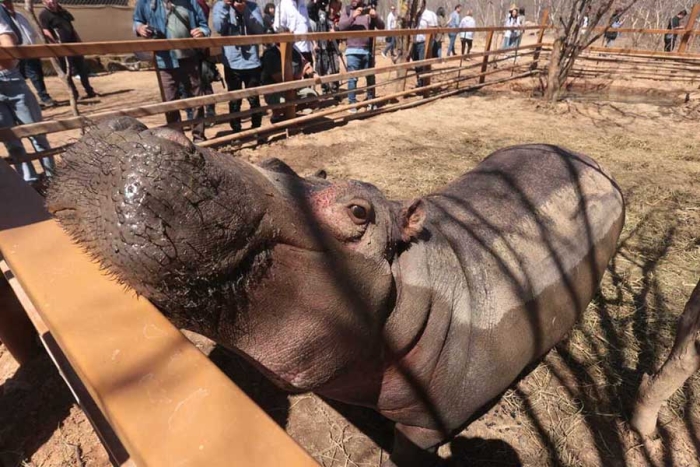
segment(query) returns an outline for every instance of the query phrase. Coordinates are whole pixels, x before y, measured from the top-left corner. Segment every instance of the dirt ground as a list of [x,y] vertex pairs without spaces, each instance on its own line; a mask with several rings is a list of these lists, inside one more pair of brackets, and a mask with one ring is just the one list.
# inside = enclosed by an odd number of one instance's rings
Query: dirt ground
[[[439,450],[451,465],[556,466],[700,466],[700,378],[693,378],[662,411],[659,438],[644,443],[630,434],[625,421],[640,378],[664,358],[672,344],[675,321],[700,274],[700,146],[698,102],[677,100],[685,88],[661,95],[658,88],[631,96],[614,92],[548,106],[528,95],[533,83],[522,84],[442,100],[420,107],[357,121],[322,132],[302,134],[255,148],[243,148],[234,155],[256,161],[275,155],[305,175],[324,167],[332,178],[350,177],[374,183],[391,197],[402,198],[428,193],[467,171],[494,150],[513,144],[536,142],[557,144],[588,154],[606,166],[621,185],[627,201],[627,220],[618,253],[611,263],[600,292],[570,336],[451,443]],[[41,356],[20,369],[0,345],[0,467],[109,466],[107,455],[47,356]],[[391,445],[392,425],[369,410],[353,408],[308,394],[289,396],[277,390],[240,360],[216,347],[209,356],[325,467],[380,465]],[[96,90],[105,94],[93,104],[103,110],[156,99],[151,72],[106,74],[95,79]],[[50,116],[67,115],[65,106],[46,113]],[[57,82],[51,82],[49,87],[61,99]]]

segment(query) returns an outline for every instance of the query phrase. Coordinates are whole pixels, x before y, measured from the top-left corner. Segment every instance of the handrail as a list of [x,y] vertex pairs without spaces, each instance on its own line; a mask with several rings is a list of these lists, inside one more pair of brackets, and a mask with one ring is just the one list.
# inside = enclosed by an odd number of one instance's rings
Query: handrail
[[247,45],[277,43],[291,43],[299,41],[334,40],[356,38],[367,38],[405,36],[424,34],[432,34],[470,32],[501,32],[511,30],[540,30],[544,26],[531,26],[514,28],[504,27],[448,28],[410,29],[357,31],[342,31],[321,33],[293,34],[288,33],[256,35],[177,39],[140,39],[125,41],[116,41],[72,43],[24,45],[0,48],[0,59],[13,59],[42,58],[81,55],[92,55],[163,51],[178,49],[191,49],[241,45]]

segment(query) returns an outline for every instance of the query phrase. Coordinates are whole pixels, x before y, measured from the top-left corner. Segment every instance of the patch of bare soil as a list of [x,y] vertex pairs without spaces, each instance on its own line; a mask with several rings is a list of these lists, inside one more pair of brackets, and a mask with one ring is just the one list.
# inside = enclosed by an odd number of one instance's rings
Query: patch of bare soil
[[[630,433],[625,420],[642,374],[660,363],[670,349],[676,319],[700,274],[700,137],[697,131],[699,113],[692,105],[660,106],[651,103],[567,102],[552,107],[505,90],[446,99],[422,107],[383,115],[314,134],[303,134],[254,149],[243,149],[235,155],[255,161],[274,156],[280,158],[305,175],[324,167],[332,178],[355,178],[374,183],[392,197],[407,198],[431,192],[471,168],[494,150],[513,144],[540,142],[562,145],[596,158],[616,177],[626,196],[628,215],[619,250],[610,265],[601,289],[574,332],[457,438],[438,451],[451,465],[610,466],[700,465],[700,378],[693,378],[661,412],[660,437],[645,443]],[[0,457],[4,466],[106,466],[108,462],[85,418],[72,402],[69,393],[45,356],[18,370],[6,353],[0,354]],[[391,446],[391,424],[369,410],[350,407],[309,395],[286,396],[240,360],[219,348],[209,349],[211,358],[324,466],[378,466]]]

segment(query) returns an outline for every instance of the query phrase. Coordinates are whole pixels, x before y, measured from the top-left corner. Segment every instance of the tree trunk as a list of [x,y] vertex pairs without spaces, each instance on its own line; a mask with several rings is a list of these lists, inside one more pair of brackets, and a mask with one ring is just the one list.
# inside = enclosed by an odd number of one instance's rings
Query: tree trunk
[[560,79],[561,63],[561,58],[563,42],[562,38],[558,38],[553,42],[552,51],[549,62],[547,86],[545,92],[545,99],[553,103],[558,100],[561,92],[561,83]]
[[[51,56],[50,61],[58,77],[64,84],[68,92],[71,109],[74,116],[79,116],[80,114],[78,109],[76,100],[69,82],[70,77],[65,73],[63,71],[60,66],[57,58]],[[34,28],[43,44],[47,44],[47,41],[43,33],[43,30],[34,12],[32,0],[25,0],[24,7],[27,13],[27,19],[31,22],[31,26]]]
[[674,345],[668,358],[657,372],[651,376],[645,374],[642,379],[634,409],[631,424],[633,429],[643,436],[647,437],[655,434],[659,411],[663,404],[696,372],[700,369],[700,359],[698,335],[700,331],[700,281],[693,291],[678,322]]

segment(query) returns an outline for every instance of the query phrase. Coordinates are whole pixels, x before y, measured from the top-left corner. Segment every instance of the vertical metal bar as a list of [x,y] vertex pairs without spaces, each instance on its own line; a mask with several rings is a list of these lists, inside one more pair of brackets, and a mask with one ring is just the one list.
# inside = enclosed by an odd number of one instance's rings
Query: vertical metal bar
[[[542,44],[543,39],[549,19],[549,9],[545,9],[542,14],[540,24],[540,29],[538,34],[537,43],[538,44]],[[538,62],[542,48],[541,45],[535,49],[535,51],[530,69],[535,71],[538,67]]]
[[693,7],[689,16],[685,32],[682,36],[678,52],[681,53],[685,53],[687,50],[689,42],[692,36],[691,33],[700,14],[700,4],[695,4]]
[[481,71],[481,75],[479,79],[479,84],[485,83],[485,78],[484,74],[487,70],[488,66],[489,57],[488,53],[491,49],[492,44],[494,35],[494,31],[489,31],[487,37],[484,51],[485,55],[484,54],[483,61]]

